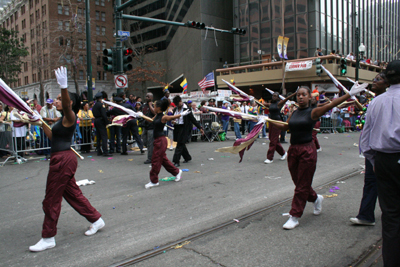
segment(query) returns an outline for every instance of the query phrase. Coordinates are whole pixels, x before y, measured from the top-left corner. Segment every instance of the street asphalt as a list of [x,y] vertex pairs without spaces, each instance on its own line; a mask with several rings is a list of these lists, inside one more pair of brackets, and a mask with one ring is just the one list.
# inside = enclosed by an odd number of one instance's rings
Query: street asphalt
[[[132,151],[127,157],[115,153],[112,158],[98,157],[95,153],[85,154],[85,160],[79,162],[75,180],[89,179],[94,180],[95,184],[80,187],[84,194],[101,214],[107,225],[95,235],[88,237],[82,233],[91,225],[63,200],[56,238],[56,247],[40,253],[29,252],[28,247],[36,243],[41,237],[41,228],[44,217],[41,204],[44,196],[48,161],[34,157],[24,164],[8,164],[0,168],[1,220],[0,266],[110,266],[165,245],[222,224],[292,197],[294,186],[291,180],[286,161],[280,161],[277,153],[272,164],[264,164],[268,147],[268,139],[258,139],[251,149],[245,153],[241,164],[238,155],[213,152],[218,148],[233,145],[232,139],[224,142],[194,142],[187,145],[193,159],[190,163],[181,163],[181,169],[187,169],[180,182],[169,181],[160,183],[159,187],[147,190],[143,187],[149,180],[149,165],[145,165],[146,156]],[[319,217],[312,214],[312,205],[308,204],[297,228],[289,231],[281,228],[288,218],[281,215],[290,211],[290,200],[284,203],[194,240],[178,249],[168,250],[164,253],[136,264],[138,266],[350,266],[381,238],[380,208],[376,208],[376,226],[351,226],[349,218],[357,215],[362,194],[364,159],[359,157],[358,146],[359,133],[318,134],[322,150],[318,155],[317,170],[312,184],[318,193],[328,197],[324,200],[322,213]],[[172,176],[162,169],[159,178]],[[331,182],[352,173],[341,183]],[[167,151],[168,158],[172,159],[173,151]],[[333,185],[340,188],[331,193]]]

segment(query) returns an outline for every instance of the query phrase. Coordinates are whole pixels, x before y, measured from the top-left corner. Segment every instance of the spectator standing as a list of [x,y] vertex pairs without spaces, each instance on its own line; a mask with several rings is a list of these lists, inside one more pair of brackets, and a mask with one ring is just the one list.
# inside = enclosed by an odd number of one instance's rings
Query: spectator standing
[[[49,128],[53,128],[53,127],[57,121],[61,119],[61,114],[53,105],[53,100],[49,98],[49,99],[46,100],[46,106],[42,108],[40,114],[45,122],[51,127]],[[51,147],[51,141],[44,133],[43,128],[40,129],[41,142],[40,146],[43,147]],[[50,158],[50,149],[46,149],[42,151],[46,158]]]
[[91,145],[92,139],[91,137],[92,133],[92,121],[94,118],[93,114],[91,110],[89,110],[89,106],[88,102],[83,102],[82,107],[79,111],[77,115],[80,121],[79,125],[80,131],[82,135],[82,141],[83,145],[81,145],[81,152],[85,153],[89,153],[91,149]]
[[363,131],[360,143],[360,147],[365,156],[371,163],[374,169],[377,180],[378,194],[379,202],[382,212],[382,237],[383,241],[382,250],[382,254],[384,265],[389,267],[400,266],[400,180],[400,104],[400,60],[395,60],[390,63],[385,70],[386,80],[390,85],[386,93],[380,95],[373,100],[369,106]]
[[[154,124],[151,122],[145,121],[144,123],[144,127],[142,135],[143,142],[147,149],[147,160],[143,163],[146,164],[151,164],[151,160],[153,151],[153,143],[154,139],[153,135],[154,131]],[[153,94],[151,93],[147,93],[146,96],[146,103],[143,105],[142,110],[143,114],[148,117],[153,118],[155,114],[153,100]]]

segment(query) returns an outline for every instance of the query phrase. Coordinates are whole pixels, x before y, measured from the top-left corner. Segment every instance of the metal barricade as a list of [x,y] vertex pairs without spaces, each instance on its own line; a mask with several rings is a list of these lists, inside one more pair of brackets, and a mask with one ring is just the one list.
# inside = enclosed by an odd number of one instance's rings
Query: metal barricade
[[320,118],[321,124],[320,129],[322,134],[323,133],[329,133],[333,132],[333,127],[331,117],[329,115],[325,115]]
[[13,148],[14,144],[13,145],[12,130],[11,124],[5,123],[1,123],[0,126],[0,150],[1,160],[5,159],[4,160],[4,162],[0,162],[0,166],[3,166],[8,160],[13,159],[14,159],[16,155]]
[[212,137],[214,132],[213,130],[212,123],[214,122],[218,122],[218,118],[215,113],[202,113],[200,116],[200,118],[201,124],[205,133],[204,137],[204,141],[206,140],[210,142],[212,142]]
[[[11,123],[11,125],[6,124],[6,131],[0,133],[0,150],[8,155],[4,162],[0,162],[0,166],[2,166],[10,160],[15,160],[18,164],[25,162],[29,159],[34,159],[50,156],[51,142],[47,137],[41,127],[32,125],[28,129],[27,125],[20,127],[14,127]],[[74,147],[79,153],[79,150],[87,152],[91,150],[94,144],[93,139],[93,130],[92,126],[80,127],[78,123],[76,129],[71,141],[71,147]]]

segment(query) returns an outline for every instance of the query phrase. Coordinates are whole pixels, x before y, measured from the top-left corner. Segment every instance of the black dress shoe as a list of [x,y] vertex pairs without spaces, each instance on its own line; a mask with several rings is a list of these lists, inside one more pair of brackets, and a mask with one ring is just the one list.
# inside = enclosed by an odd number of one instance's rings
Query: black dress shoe
[[183,161],[183,163],[187,163],[191,161],[192,160],[187,160]]
[[140,150],[141,154],[144,154],[146,152],[144,150]]
[[147,160],[143,163],[146,164],[151,164],[151,160]]
[[122,152],[121,155],[128,155],[128,153],[126,152]]
[[102,153],[97,153],[97,156],[102,156],[104,154]]
[[109,151],[110,155],[111,154],[115,152],[112,150]]
[[180,167],[180,164],[178,163],[174,163],[175,168],[176,167]]
[[280,143],[289,143],[286,141],[280,141]]
[[121,151],[119,150],[117,150],[116,153],[121,153]]
[[107,153],[102,155],[105,157],[109,157],[114,155]]

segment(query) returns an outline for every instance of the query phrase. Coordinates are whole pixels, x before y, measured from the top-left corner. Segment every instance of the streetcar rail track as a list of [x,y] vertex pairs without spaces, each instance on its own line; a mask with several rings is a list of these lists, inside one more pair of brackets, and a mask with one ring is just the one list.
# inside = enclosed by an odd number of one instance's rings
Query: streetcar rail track
[[[108,266],[111,267],[117,267],[130,266],[135,264],[146,260],[169,251],[173,249],[177,246],[183,245],[207,235],[237,223],[237,221],[242,221],[253,217],[259,214],[277,207],[281,205],[289,203],[293,199],[290,197],[267,206],[248,213],[236,218],[238,220],[231,220],[212,227],[199,232],[161,246],[157,248],[147,251]],[[314,187],[314,189],[318,188],[316,191],[322,190],[322,188],[329,186],[334,183],[348,179],[359,174],[362,169],[358,169],[356,170],[344,175],[338,177],[330,181]],[[358,265],[361,267],[368,267],[365,265]]]

